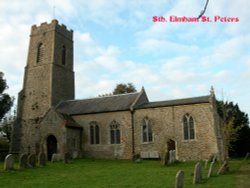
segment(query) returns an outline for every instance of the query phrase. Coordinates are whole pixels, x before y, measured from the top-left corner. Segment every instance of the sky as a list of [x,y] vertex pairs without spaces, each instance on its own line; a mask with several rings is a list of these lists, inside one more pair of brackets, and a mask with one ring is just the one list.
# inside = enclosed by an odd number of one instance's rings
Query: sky
[[[150,101],[168,100],[208,95],[211,87],[214,87],[217,99],[232,101],[238,104],[241,110],[250,114],[249,91],[250,79],[250,20],[250,0],[210,0],[204,16],[209,17],[212,22],[170,22],[170,16],[193,18],[198,16],[203,9],[206,2],[205,0],[94,0],[0,0],[0,69],[3,73],[9,87],[6,92],[17,99],[17,93],[22,89],[24,70],[27,60],[30,30],[32,25],[39,25],[43,22],[50,23],[52,19],[57,19],[60,24],[64,24],[74,31],[74,62],[76,97],[78,99],[96,97],[101,94],[111,93],[117,84],[132,82],[139,91],[144,86]],[[153,16],[163,16],[168,22],[153,22]],[[215,16],[220,16],[222,21],[214,21]],[[229,23],[223,19],[234,21]]]

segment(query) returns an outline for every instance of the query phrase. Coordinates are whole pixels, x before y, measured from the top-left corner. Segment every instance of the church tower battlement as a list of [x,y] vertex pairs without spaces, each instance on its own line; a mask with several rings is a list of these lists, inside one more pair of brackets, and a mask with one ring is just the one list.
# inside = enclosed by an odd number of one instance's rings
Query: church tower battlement
[[32,138],[38,138],[39,131],[35,130],[38,126],[38,122],[46,113],[50,108],[57,105],[61,101],[74,99],[75,96],[74,89],[73,52],[73,31],[67,29],[66,25],[59,25],[58,20],[52,20],[52,23],[43,23],[39,26],[33,25],[31,29],[29,48],[23,83],[23,88],[19,94],[18,101],[18,111],[17,115],[21,129],[21,148],[28,147],[34,147],[35,140]]

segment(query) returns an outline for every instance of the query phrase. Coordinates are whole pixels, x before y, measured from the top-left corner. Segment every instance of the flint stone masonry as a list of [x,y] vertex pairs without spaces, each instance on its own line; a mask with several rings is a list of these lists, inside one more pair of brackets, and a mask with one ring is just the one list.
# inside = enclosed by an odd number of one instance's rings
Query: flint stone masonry
[[198,162],[195,166],[194,171],[193,184],[196,184],[201,182],[202,180],[202,168],[200,163]]
[[8,171],[13,169],[14,167],[14,155],[13,154],[9,154],[5,157],[4,164],[4,170]]
[[28,155],[26,154],[21,154],[19,160],[19,169],[23,169],[28,168]]
[[28,157],[28,163],[29,167],[33,168],[34,167],[36,166],[36,155],[34,154],[30,154]]
[[184,172],[181,170],[177,172],[176,177],[175,188],[183,188],[184,186]]
[[213,176],[214,162],[211,162],[208,173],[208,176],[206,177],[211,178],[209,177]]
[[40,152],[38,156],[38,165],[41,166],[45,166],[46,164],[46,157],[45,153]]

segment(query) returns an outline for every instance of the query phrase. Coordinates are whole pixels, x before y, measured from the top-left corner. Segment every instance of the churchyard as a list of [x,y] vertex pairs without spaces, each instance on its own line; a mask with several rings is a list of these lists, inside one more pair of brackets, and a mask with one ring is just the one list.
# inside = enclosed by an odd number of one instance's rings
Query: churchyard
[[[199,188],[218,187],[236,188],[245,183],[246,183],[247,178],[244,173],[250,172],[249,165],[249,160],[229,160],[230,171],[224,175],[218,175],[217,173],[222,164],[216,161],[212,164],[213,172],[210,171],[211,163],[203,161],[198,162],[179,162],[164,166],[159,160],[145,160],[137,162],[134,162],[126,160],[100,160],[82,159],[80,160],[75,160],[68,163],[60,162],[47,162],[46,166],[41,166],[37,165],[32,168],[21,168],[17,162],[14,163],[14,169],[9,171],[4,170],[4,163],[0,162],[1,167],[0,170],[0,187],[68,187],[99,187],[150,187],[167,187],[171,188],[175,187],[177,172],[179,174],[178,178],[182,179],[184,173],[184,187],[190,188],[195,187]],[[194,178],[195,174],[194,169],[196,168],[202,172],[200,181],[195,184],[194,183],[199,177]],[[249,168],[241,173],[239,169],[246,166]],[[184,172],[179,172],[181,170]]]

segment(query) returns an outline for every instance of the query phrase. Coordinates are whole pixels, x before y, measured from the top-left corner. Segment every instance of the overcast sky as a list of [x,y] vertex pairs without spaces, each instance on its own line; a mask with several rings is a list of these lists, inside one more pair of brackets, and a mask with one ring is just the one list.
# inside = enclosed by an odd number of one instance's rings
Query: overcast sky
[[[239,104],[242,111],[250,113],[249,91],[250,83],[250,28],[250,0],[210,0],[205,15],[210,18],[213,22],[179,23],[168,22],[160,23],[153,23],[152,16],[164,16],[167,20],[171,15],[182,17],[197,17],[205,4],[205,0],[90,0],[0,0],[0,71],[4,72],[9,88],[6,92],[17,98],[17,93],[21,90],[28,49],[30,29],[32,25],[44,22],[50,23],[53,18],[64,24],[70,29],[74,30],[74,65],[76,88],[76,98],[88,98],[111,92],[117,83],[133,82],[139,91],[143,85],[150,100],[168,100],[180,98],[208,95],[211,85],[215,90],[217,98],[232,101]],[[233,18],[238,18],[239,22],[214,22],[214,16]]]

